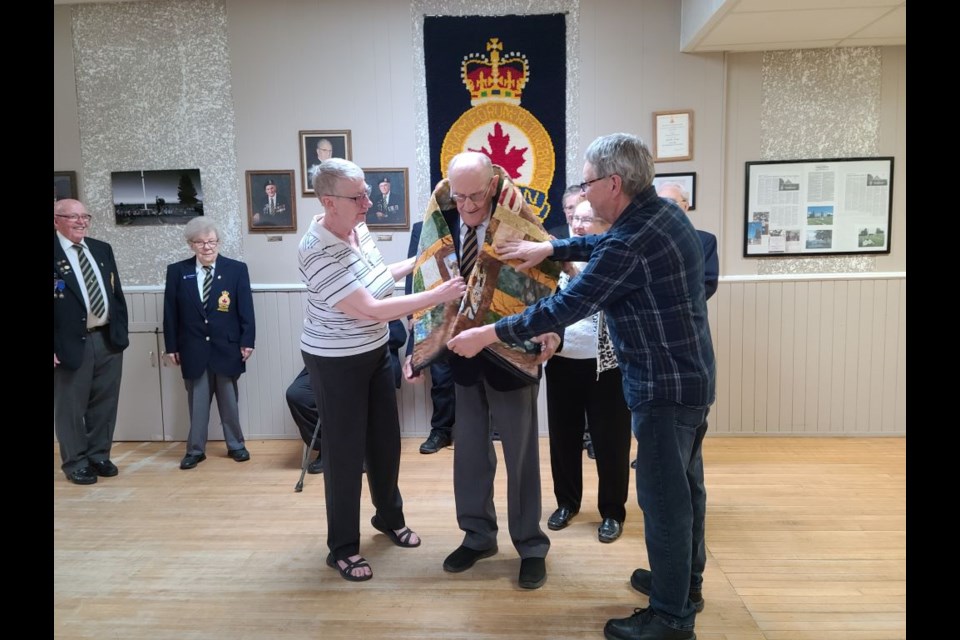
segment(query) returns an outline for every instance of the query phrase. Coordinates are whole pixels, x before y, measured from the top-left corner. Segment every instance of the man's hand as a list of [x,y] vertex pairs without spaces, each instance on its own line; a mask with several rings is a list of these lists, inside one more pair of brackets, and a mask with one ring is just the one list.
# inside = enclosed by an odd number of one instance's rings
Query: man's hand
[[405,358],[402,369],[404,377],[407,381],[415,384],[419,384],[423,382],[423,377],[420,372],[414,373],[412,367],[412,355]]
[[467,358],[471,358],[478,354],[482,349],[498,340],[495,330],[495,325],[491,324],[483,326],[465,330],[447,342],[447,347],[456,354]]
[[504,260],[521,260],[522,264],[518,265],[516,269],[525,270],[537,265],[553,254],[552,244],[548,241],[536,242],[514,239],[506,239],[496,244],[495,249],[500,258]]
[[544,362],[553,356],[560,344],[561,340],[559,335],[551,332],[539,335],[531,339],[532,342],[541,344],[541,351],[537,361],[538,364]]
[[172,364],[179,366],[180,364],[180,360],[179,353],[166,353],[165,356],[169,359]]
[[54,368],[55,368],[61,363],[55,353],[54,355]]
[[254,348],[250,347],[250,348],[243,347],[239,350],[241,351],[242,362],[246,362],[253,352]]

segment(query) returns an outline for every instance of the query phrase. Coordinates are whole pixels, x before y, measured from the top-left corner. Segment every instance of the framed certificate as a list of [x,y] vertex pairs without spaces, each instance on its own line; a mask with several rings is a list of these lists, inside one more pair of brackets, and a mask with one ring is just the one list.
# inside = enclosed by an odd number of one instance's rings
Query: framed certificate
[[693,159],[693,110],[688,110],[654,111],[654,144],[653,153],[655,162],[685,161]]

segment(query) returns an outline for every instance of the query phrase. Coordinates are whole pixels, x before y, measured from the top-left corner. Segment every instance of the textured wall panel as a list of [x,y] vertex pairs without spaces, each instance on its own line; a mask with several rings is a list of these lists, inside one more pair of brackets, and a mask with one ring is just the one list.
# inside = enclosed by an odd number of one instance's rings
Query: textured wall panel
[[168,0],[160,1],[77,5],[74,9],[73,32],[85,204],[96,219],[90,235],[113,243],[125,285],[162,283],[166,266],[173,256],[188,256],[180,225],[162,226],[117,227],[114,222],[110,174],[116,171],[200,168],[205,211],[220,227],[223,254],[241,257],[240,206],[225,8],[223,0]]

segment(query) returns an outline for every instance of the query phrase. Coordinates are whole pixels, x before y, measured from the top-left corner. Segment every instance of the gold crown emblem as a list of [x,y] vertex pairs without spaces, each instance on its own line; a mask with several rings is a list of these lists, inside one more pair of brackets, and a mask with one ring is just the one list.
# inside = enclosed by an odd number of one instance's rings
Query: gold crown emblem
[[488,101],[501,101],[518,105],[524,88],[529,78],[529,64],[526,56],[512,51],[502,58],[500,53],[503,49],[503,45],[498,38],[490,38],[485,48],[490,54],[489,60],[485,54],[473,53],[465,57],[461,65],[461,77],[471,96],[471,105],[475,106]]

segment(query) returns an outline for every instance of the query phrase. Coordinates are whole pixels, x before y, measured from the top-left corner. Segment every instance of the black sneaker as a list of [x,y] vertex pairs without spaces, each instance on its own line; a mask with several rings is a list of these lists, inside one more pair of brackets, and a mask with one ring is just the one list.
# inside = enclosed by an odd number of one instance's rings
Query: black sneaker
[[430,454],[438,452],[441,449],[450,445],[452,441],[448,434],[442,431],[437,430],[433,430],[428,437],[420,446],[419,450],[421,454]]
[[[652,574],[649,570],[638,568],[632,574],[630,580],[631,586],[636,590],[641,593],[649,596],[652,583]],[[691,588],[688,596],[694,605],[695,609],[697,613],[703,611],[705,603],[703,599],[701,590]]]
[[686,630],[677,629],[670,626],[650,608],[637,608],[630,617],[621,619],[609,619],[604,628],[604,635],[607,640],[696,640],[696,635],[692,629]]

